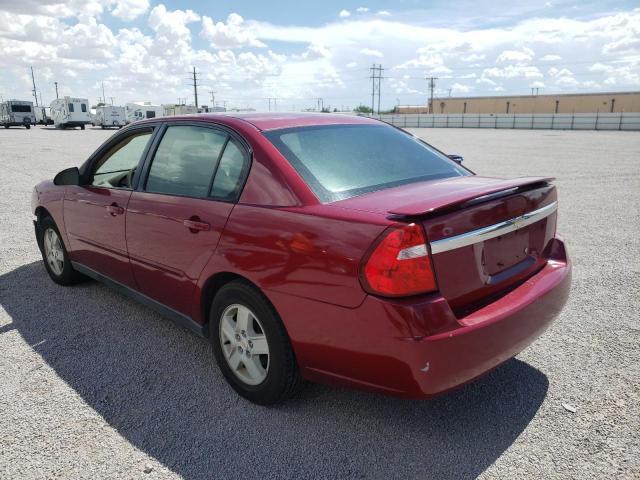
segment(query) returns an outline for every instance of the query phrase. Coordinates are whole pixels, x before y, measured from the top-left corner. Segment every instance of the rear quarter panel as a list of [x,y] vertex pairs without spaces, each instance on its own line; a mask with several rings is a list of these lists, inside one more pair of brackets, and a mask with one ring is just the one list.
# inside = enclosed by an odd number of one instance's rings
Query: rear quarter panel
[[322,205],[296,208],[276,208],[237,204],[231,214],[215,253],[203,273],[198,284],[198,292],[200,296],[208,278],[218,272],[229,272],[244,276],[268,294],[272,291],[350,308],[358,307],[366,297],[358,278],[360,261],[376,238],[380,235],[389,222],[377,215],[363,214],[356,218],[351,214]]

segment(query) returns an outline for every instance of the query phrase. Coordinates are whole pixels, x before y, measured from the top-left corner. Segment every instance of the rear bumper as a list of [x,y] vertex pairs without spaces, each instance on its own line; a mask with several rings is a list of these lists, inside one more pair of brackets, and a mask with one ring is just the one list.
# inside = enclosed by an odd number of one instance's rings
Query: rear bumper
[[[543,269],[524,283],[498,300],[461,319],[456,319],[444,298],[435,295],[419,301],[392,301],[369,296],[358,309],[339,309],[317,305],[296,306],[309,312],[304,324],[288,320],[290,300],[281,305],[277,294],[272,300],[281,313],[289,332],[304,376],[310,380],[415,398],[428,398],[465,384],[519,353],[543,333],[561,311],[568,297],[571,283],[571,266],[562,240],[555,238],[552,258]],[[439,333],[423,336],[415,336],[416,327],[427,323],[437,326]]]

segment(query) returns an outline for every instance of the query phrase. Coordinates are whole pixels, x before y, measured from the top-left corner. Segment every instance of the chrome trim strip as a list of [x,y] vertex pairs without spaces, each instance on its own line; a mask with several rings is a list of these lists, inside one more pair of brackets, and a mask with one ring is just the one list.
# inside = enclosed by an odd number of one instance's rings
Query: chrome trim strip
[[440,253],[482,242],[517,230],[532,224],[550,215],[557,210],[557,201],[537,210],[526,213],[521,216],[517,217],[495,224],[452,237],[436,241],[430,243],[432,254]]

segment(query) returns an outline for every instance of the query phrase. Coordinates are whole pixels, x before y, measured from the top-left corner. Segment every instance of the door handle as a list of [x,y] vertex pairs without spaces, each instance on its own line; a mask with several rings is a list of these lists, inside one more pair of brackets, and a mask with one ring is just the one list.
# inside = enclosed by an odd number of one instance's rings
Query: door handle
[[119,206],[115,202],[110,205],[106,205],[106,209],[108,213],[113,216],[120,215],[124,213],[124,208]]
[[196,233],[200,231],[210,231],[210,224],[206,222],[201,221],[198,216],[195,216],[183,221],[183,225],[189,229],[192,233]]

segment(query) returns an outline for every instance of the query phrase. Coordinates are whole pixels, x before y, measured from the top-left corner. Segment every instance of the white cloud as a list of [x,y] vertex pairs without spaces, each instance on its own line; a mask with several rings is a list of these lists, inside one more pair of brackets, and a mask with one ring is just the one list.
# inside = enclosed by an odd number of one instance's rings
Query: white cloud
[[353,68],[358,66],[357,62],[350,62],[346,64],[345,67],[349,68]]
[[321,45],[315,44],[311,44],[305,51],[302,55],[302,58],[306,60],[313,60],[327,58],[331,58],[331,52],[325,47]]
[[148,11],[150,5],[148,0],[117,0],[105,3],[111,6],[110,13],[121,20],[126,21],[132,21]]
[[472,87],[470,86],[458,83],[454,83],[451,87],[451,92],[454,93],[467,93],[471,91]]
[[501,63],[514,62],[520,64],[527,63],[533,59],[534,54],[533,50],[525,47],[522,51],[510,50],[505,50],[497,57],[496,62]]
[[538,60],[546,62],[547,61],[557,61],[562,59],[562,57],[558,55],[552,54],[548,54],[543,56]]
[[389,16],[392,14],[389,11],[385,10],[379,10],[376,14],[380,16]]
[[267,47],[264,43],[258,40],[252,32],[246,27],[243,17],[235,13],[232,13],[228,16],[226,24],[222,22],[215,23],[211,17],[205,16],[202,19],[202,25],[201,36],[209,41],[214,48],[237,48],[250,46],[251,47]]
[[377,57],[380,58],[384,56],[384,55],[381,51],[369,48],[364,48],[360,50],[361,54],[373,57]]
[[369,8],[367,7],[359,7],[355,10],[359,13],[365,13],[369,11]]
[[351,15],[350,11],[344,9],[339,12],[339,17],[343,18],[347,18],[347,17],[351,16]]

